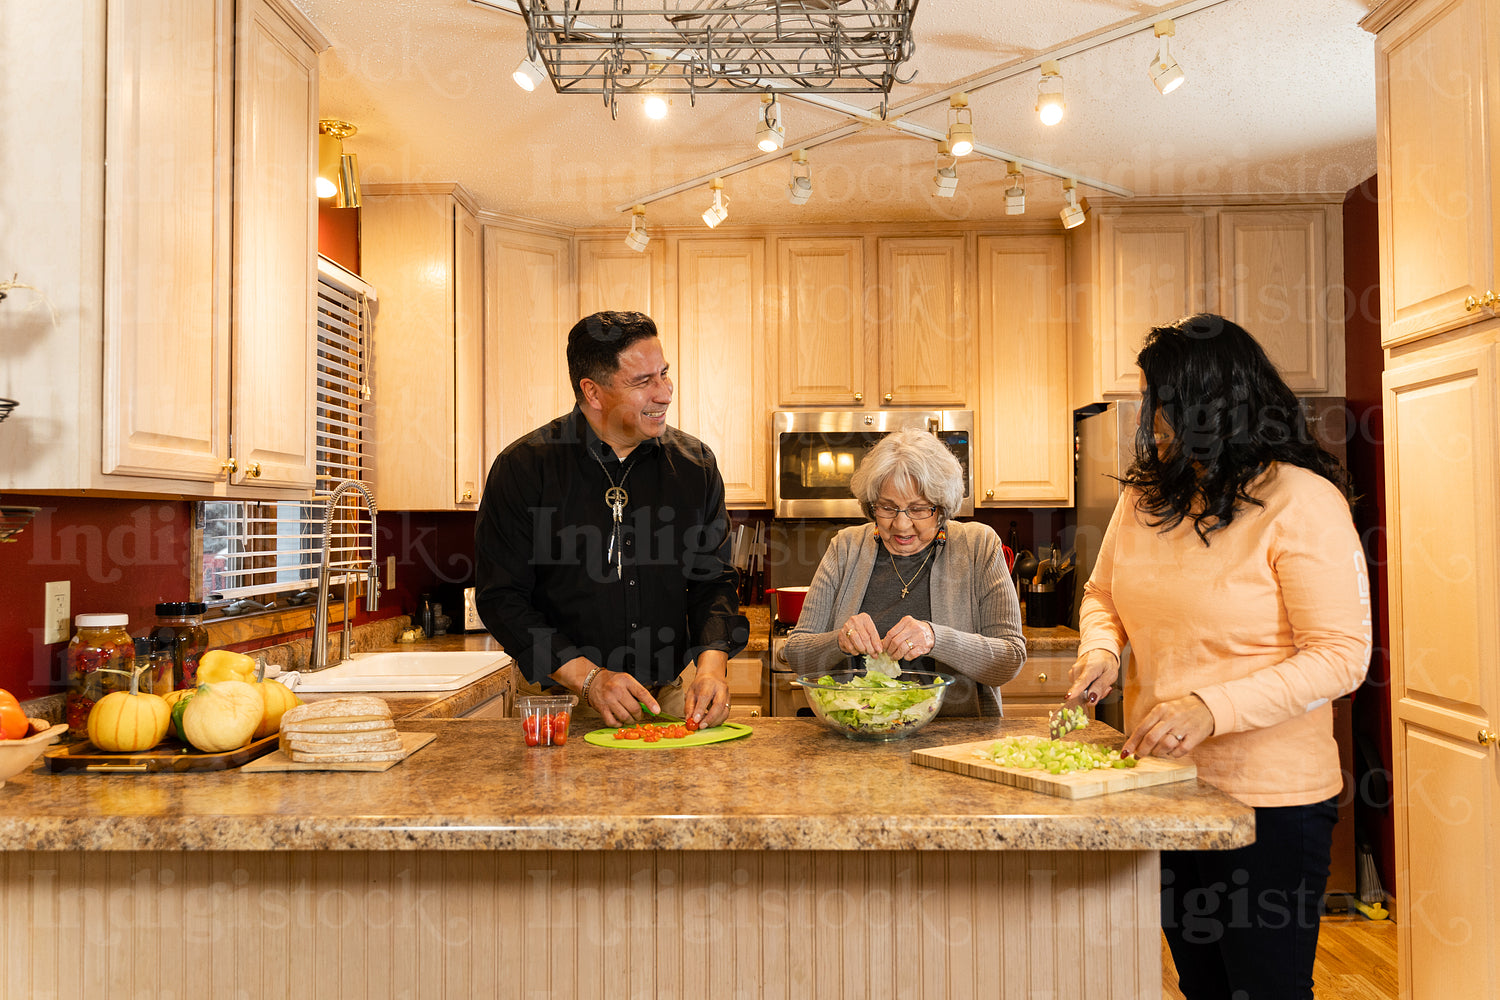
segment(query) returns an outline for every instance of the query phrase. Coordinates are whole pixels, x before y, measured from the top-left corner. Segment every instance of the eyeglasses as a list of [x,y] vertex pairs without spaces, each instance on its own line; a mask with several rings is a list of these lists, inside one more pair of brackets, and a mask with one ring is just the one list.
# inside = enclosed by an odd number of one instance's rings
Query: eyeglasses
[[912,522],[928,520],[934,516],[938,508],[933,505],[912,505],[905,508],[899,508],[885,504],[876,504],[874,508],[876,516],[886,520],[893,520],[899,515],[905,513]]

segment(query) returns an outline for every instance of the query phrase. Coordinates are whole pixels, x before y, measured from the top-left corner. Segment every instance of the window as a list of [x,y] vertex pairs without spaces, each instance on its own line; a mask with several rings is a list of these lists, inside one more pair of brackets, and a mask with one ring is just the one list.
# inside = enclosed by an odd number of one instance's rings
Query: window
[[[227,615],[275,607],[313,603],[320,566],[323,517],[326,499],[341,481],[351,479],[374,485],[370,461],[369,364],[375,291],[361,279],[323,257],[319,259],[316,378],[316,483],[313,498],[305,501],[215,501],[202,504],[203,549],[202,584],[207,601]],[[330,534],[330,563],[369,562],[373,552],[373,527],[357,493],[348,493],[340,502]]]

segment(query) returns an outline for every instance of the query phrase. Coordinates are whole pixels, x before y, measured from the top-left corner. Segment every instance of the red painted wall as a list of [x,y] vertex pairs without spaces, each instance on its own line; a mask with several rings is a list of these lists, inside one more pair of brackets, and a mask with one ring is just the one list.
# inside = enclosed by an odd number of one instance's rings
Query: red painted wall
[[1354,728],[1381,757],[1377,773],[1364,776],[1361,800],[1357,802],[1357,830],[1371,841],[1379,864],[1382,883],[1387,890],[1393,888],[1395,871],[1393,818],[1380,783],[1392,773],[1389,671],[1390,630],[1386,581],[1385,488],[1382,409],[1383,353],[1380,342],[1380,299],[1378,250],[1377,177],[1372,177],[1347,193],[1343,206],[1345,275],[1346,395],[1350,433],[1347,462],[1360,497],[1354,519],[1364,541],[1370,570],[1375,642],[1368,678],[1354,698]]
[[320,253],[356,275],[360,274],[360,244],[359,237],[360,213],[358,208],[339,209],[332,206],[332,202],[320,202],[318,213],[318,245]]
[[60,691],[63,643],[43,644],[44,585],[51,581],[70,581],[72,614],[115,612],[128,614],[132,633],[149,630],[154,621],[154,605],[160,601],[186,600],[189,593],[188,533],[191,522],[191,504],[180,501],[10,496],[6,502],[43,508],[13,542],[0,546],[0,622],[0,686],[23,699]]

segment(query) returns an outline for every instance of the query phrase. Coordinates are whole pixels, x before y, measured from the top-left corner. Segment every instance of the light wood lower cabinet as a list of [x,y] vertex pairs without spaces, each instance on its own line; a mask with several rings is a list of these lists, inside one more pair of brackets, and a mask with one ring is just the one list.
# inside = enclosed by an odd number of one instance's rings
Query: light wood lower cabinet
[[382,509],[474,509],[478,504],[484,473],[481,450],[483,412],[474,373],[482,371],[482,293],[476,283],[482,274],[480,233],[465,193],[455,185],[366,186],[362,211],[362,276],[377,289],[381,304],[374,323],[373,406],[375,414],[374,460],[377,502]]
[[1500,637],[1495,610],[1500,607],[1500,324],[1492,323],[1460,340],[1390,358],[1384,378],[1387,513],[1396,848],[1396,910],[1403,996],[1492,997],[1500,994],[1500,979],[1493,962],[1494,942],[1500,938],[1500,917],[1493,902],[1500,897],[1500,765]]
[[764,242],[760,240],[682,240],[677,241],[678,326],[681,334],[680,364],[675,399],[678,426],[705,442],[714,453],[724,482],[727,505],[762,508],[771,506],[769,373],[764,318]]
[[1088,997],[1094,1000],[1154,1000],[1162,995],[1157,851],[510,851],[332,852],[13,852],[0,856],[0,898],[17,918],[6,925],[7,974],[0,995],[81,1000],[108,996],[529,997],[844,997],[899,998]]
[[1068,402],[1067,327],[1064,294],[1064,255],[1062,237],[985,237],[978,240],[978,280],[979,402],[976,408],[975,469],[976,505],[1015,506],[1071,505],[1073,488],[1071,411]]

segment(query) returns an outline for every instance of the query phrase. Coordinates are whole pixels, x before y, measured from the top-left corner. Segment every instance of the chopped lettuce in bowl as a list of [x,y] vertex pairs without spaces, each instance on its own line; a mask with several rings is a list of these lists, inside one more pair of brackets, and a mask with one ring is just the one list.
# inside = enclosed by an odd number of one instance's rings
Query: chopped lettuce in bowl
[[953,682],[947,675],[926,671],[901,671],[900,662],[884,656],[868,658],[865,671],[841,671],[801,675],[793,681],[803,688],[817,717],[849,738],[878,741],[901,739],[916,732],[938,714],[947,687]]

